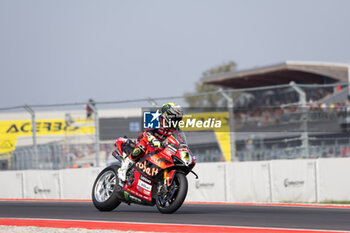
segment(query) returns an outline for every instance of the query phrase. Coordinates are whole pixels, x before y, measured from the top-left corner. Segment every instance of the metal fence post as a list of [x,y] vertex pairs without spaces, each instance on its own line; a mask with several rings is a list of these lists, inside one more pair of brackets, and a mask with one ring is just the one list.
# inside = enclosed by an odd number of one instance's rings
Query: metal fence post
[[69,139],[67,131],[72,121],[72,119],[69,113],[66,113],[65,116],[65,143],[64,141],[65,149],[63,153],[62,152],[63,156],[63,166],[65,169],[68,165],[70,168],[71,164],[69,156]]
[[153,106],[157,108],[162,107],[155,101],[157,100],[152,99],[154,98],[148,97],[148,100],[147,101]]
[[230,142],[231,160],[232,161],[237,161],[236,150],[235,141],[235,137],[234,118],[234,102],[232,98],[223,91],[223,89],[220,89],[219,91],[222,96],[227,100],[228,109],[229,113],[229,128]]
[[99,120],[97,108],[93,105],[95,104],[89,102],[88,105],[92,110],[94,115],[95,131],[95,144],[96,162],[96,167],[99,167],[99,150],[100,152],[99,143]]
[[348,67],[348,81],[347,85],[348,89],[348,96],[347,97],[349,102],[350,100],[350,64]]
[[307,159],[308,158],[310,157],[309,152],[309,144],[308,125],[308,114],[306,100],[306,94],[302,89],[297,86],[295,82],[291,81],[293,82],[290,82],[290,86],[298,93],[299,97],[299,104],[302,108],[302,124],[303,132],[301,137],[304,150],[304,155]]
[[24,105],[23,108],[28,112],[31,114],[32,126],[32,134],[33,142],[34,160],[34,168],[38,169],[39,168],[38,163],[38,152],[37,145],[36,128],[36,123],[35,114],[34,110],[27,105]]

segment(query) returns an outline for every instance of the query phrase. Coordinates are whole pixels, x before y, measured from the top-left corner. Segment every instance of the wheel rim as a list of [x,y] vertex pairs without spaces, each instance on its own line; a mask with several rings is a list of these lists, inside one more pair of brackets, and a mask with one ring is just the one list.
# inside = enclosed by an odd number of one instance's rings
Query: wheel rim
[[[179,189],[180,186],[179,181],[176,176],[175,178],[174,176],[174,182],[168,187],[168,191],[166,192],[162,191],[160,192],[164,192],[159,195],[157,199],[158,203],[161,208],[165,209],[172,204],[175,200],[177,196]],[[163,187],[160,189],[164,189]]]
[[116,176],[114,172],[112,171],[108,171],[102,175],[98,180],[97,182],[94,190],[95,198],[98,202],[104,202],[108,200],[112,194],[116,186]]

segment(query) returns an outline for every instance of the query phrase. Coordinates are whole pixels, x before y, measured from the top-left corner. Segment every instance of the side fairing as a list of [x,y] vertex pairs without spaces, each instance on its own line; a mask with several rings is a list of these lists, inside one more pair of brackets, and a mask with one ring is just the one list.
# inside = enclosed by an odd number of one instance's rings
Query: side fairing
[[[152,192],[153,180],[146,177],[136,170],[134,170],[133,174],[133,178],[129,181],[127,181],[123,189],[125,191],[149,202],[153,201],[152,200],[152,195],[151,197]],[[134,200],[131,199],[129,200],[135,202],[136,199]]]

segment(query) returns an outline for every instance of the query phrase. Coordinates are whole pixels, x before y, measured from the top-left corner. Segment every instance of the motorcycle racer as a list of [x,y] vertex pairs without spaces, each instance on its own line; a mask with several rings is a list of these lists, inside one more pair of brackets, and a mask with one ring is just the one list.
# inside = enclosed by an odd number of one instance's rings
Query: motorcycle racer
[[[172,124],[169,122],[176,122],[181,121],[183,116],[183,112],[182,107],[174,103],[167,103],[162,106],[161,111],[161,122],[160,128],[156,129],[145,129],[139,136],[139,140],[132,152],[124,158],[124,160],[121,166],[118,170],[118,178],[122,181],[126,181],[126,174],[129,168],[142,157],[144,156],[146,151],[151,147],[155,152],[161,148],[161,144],[167,137],[172,135],[178,128],[173,126],[179,124]],[[164,127],[164,120],[169,127]]]

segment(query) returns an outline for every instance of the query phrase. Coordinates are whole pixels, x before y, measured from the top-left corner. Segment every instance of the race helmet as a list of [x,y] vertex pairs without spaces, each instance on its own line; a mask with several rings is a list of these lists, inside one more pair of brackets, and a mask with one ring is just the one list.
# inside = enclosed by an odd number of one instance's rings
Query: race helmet
[[182,120],[183,116],[183,110],[181,106],[174,103],[166,103],[168,104],[164,104],[161,109],[161,117],[168,123],[166,124],[172,128],[176,128],[178,127],[178,123]]

